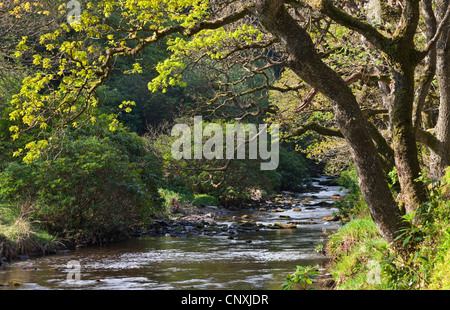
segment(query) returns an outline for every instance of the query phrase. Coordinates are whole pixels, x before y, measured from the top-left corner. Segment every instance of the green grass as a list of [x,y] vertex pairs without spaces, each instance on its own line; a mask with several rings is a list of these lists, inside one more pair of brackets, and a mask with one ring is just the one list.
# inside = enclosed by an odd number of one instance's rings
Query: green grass
[[166,215],[171,215],[180,216],[198,211],[198,209],[203,207],[210,206],[219,206],[219,200],[213,196],[206,194],[194,194],[188,190],[184,188],[166,189],[168,188],[159,188],[159,193],[163,199],[164,208]]
[[450,228],[447,228],[446,232],[442,235],[440,244],[438,246],[438,253],[434,260],[434,267],[431,273],[429,287],[427,288],[434,290],[450,290]]
[[44,254],[52,252],[56,249],[58,244],[56,238],[45,231],[39,228],[38,223],[33,223],[30,219],[23,215],[16,213],[13,208],[7,205],[0,205],[0,257],[5,258],[9,261],[20,255],[29,255]]
[[194,199],[192,203],[197,207],[214,206],[219,206],[219,202],[218,199],[210,195],[204,194],[196,194]]
[[386,250],[386,244],[379,234],[373,221],[369,216],[359,219],[355,219],[344,226],[337,232],[331,236],[327,246],[327,252],[332,256],[332,263],[329,270],[336,282],[338,289],[379,289],[383,287],[380,261]]

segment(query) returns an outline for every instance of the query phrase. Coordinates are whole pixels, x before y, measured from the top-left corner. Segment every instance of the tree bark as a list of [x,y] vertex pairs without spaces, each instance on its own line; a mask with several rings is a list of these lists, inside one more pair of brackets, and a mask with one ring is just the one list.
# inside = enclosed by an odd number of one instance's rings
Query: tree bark
[[426,193],[423,183],[416,181],[421,171],[418,158],[418,151],[416,146],[415,131],[412,120],[412,116],[414,100],[414,79],[415,69],[420,59],[420,53],[415,50],[414,39],[420,16],[420,0],[405,0],[400,22],[394,34],[389,39],[369,24],[355,17],[348,14],[334,6],[331,0],[316,0],[309,2],[322,12],[340,24],[360,33],[376,48],[383,53],[390,66],[393,77],[392,101],[390,108],[390,115],[393,134],[393,146],[400,185],[402,190],[402,196],[405,203],[406,210],[410,212],[418,207],[420,203],[426,201]]
[[258,0],[254,12],[260,22],[269,32],[278,37],[285,47],[288,55],[288,61],[290,69],[312,87],[318,90],[330,100],[338,126],[350,147],[352,155],[358,174],[359,184],[361,191],[376,225],[381,235],[388,243],[393,242],[398,235],[402,225],[399,208],[393,198],[386,180],[373,142],[364,117],[354,95],[343,79],[323,62],[317,53],[310,37],[304,29],[299,26],[289,13],[281,0]]
[[[436,75],[438,82],[440,95],[439,114],[438,120],[435,129],[435,133],[436,137],[439,142],[439,146],[435,153],[433,151],[431,158],[431,166],[430,168],[432,176],[439,179],[445,174],[445,168],[450,165],[450,33],[450,23],[447,19],[439,39],[436,46],[437,62]],[[438,23],[442,20],[450,4],[450,0],[441,0],[436,2],[436,12]]]
[[413,114],[415,78],[415,70],[417,66],[419,57],[417,52],[414,47],[414,37],[420,17],[420,1],[416,0],[407,0],[404,7],[400,24],[395,33],[389,47],[384,49],[388,62],[389,62],[394,83],[392,91],[393,99],[390,111],[391,120],[393,131],[393,146],[398,177],[401,188],[402,198],[404,202],[407,213],[410,213],[418,208],[421,203],[426,201],[427,197],[423,183],[416,180],[420,176],[421,170],[419,162],[415,134],[415,128],[413,122]]
[[426,201],[426,193],[422,182],[415,181],[420,175],[421,169],[418,158],[418,152],[416,144],[415,129],[412,118],[414,97],[414,73],[415,65],[411,64],[407,64],[398,69],[393,70],[394,89],[393,90],[393,102],[390,110],[391,120],[393,128],[392,142],[394,151],[394,157],[403,200],[405,204],[405,208],[407,213],[414,211],[422,202]]

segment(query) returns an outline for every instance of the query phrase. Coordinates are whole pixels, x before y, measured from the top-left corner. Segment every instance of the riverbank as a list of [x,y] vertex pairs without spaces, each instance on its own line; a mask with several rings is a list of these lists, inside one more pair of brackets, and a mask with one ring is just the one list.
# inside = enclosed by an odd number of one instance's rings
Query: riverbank
[[[318,208],[331,209],[334,201],[343,199],[337,194],[320,197],[314,195],[327,186],[337,187],[336,181],[332,178],[316,178],[315,184],[305,188],[303,192],[282,192],[267,200],[241,203],[239,208],[227,208],[216,205],[179,206],[163,216],[155,217],[150,225],[137,225],[123,230],[113,236],[109,236],[102,239],[88,241],[74,238],[66,239],[58,238],[41,229],[38,222],[34,222],[23,215],[14,213],[14,209],[4,205],[0,207],[0,265],[18,259],[24,259],[31,256],[39,256],[58,253],[71,250],[78,247],[103,244],[120,241],[135,237],[146,236],[164,236],[183,237],[199,235],[226,235],[231,237],[239,233],[255,232],[261,229],[294,229],[299,226],[317,224],[317,219],[307,218],[300,220],[291,220],[290,216],[282,213],[286,211],[299,212],[310,212]],[[256,222],[255,219],[250,219],[248,213],[259,212],[264,219],[264,213],[271,214],[274,219],[269,223]],[[308,198],[299,201],[295,196],[308,193]],[[322,220],[331,221],[338,221],[336,217],[328,215]],[[212,202],[211,198],[205,201]]]
[[[404,220],[407,225],[404,234],[404,240],[403,245],[409,249],[406,254],[395,253],[383,239],[379,233],[360,194],[357,186],[352,186],[353,190],[346,197],[345,213],[349,215],[349,221],[335,233],[331,235],[325,249],[331,260],[327,268],[336,284],[336,289],[347,290],[359,290],[363,289],[374,290],[415,290],[419,289],[426,290],[450,290],[450,167],[447,174],[440,183],[429,182],[428,187],[430,197],[429,201],[418,208],[414,214],[404,216]],[[357,184],[356,176],[352,181]]]
[[[228,209],[218,206],[207,206],[199,208],[183,208],[183,213],[172,214],[155,218],[150,225],[138,225],[130,228],[120,234],[111,237],[109,242],[119,242],[130,238],[147,236],[154,237],[170,236],[180,238],[204,235],[228,235],[231,239],[234,234],[253,232],[263,229],[295,229],[297,225],[303,225],[314,224],[314,222],[291,222],[285,223],[279,222],[265,225],[248,219],[247,213],[256,211],[273,212],[282,212],[289,209],[289,204],[285,204],[285,199],[276,196],[273,202],[261,202],[253,204],[253,207],[242,208],[237,211]],[[9,208],[3,207],[0,212],[0,265],[17,260],[22,260],[30,257],[54,254],[72,250],[78,247],[93,246],[103,243],[97,242],[89,243],[65,239],[59,239],[49,234],[23,216],[15,216],[11,214]],[[287,216],[279,218],[286,220]]]
[[[133,236],[137,237],[144,236],[161,236],[184,237],[200,235],[226,235],[231,237],[235,234],[253,232],[263,229],[277,230],[280,229],[295,229],[300,226],[318,224],[318,220],[327,221],[338,221],[337,216],[329,215],[319,219],[309,218],[305,218],[301,220],[295,220],[289,215],[283,214],[288,211],[301,213],[310,212],[318,208],[330,209],[333,208],[333,202],[319,199],[313,193],[310,198],[298,201],[295,196],[299,193],[286,192],[282,192],[271,200],[265,201],[261,201],[252,207],[236,210],[232,210],[217,206],[207,206],[197,209],[195,213],[174,217],[170,217],[157,219],[150,225],[137,229],[133,232]],[[271,214],[273,221],[265,223],[262,219],[270,217],[268,215],[264,216],[264,213]],[[250,214],[258,213],[261,221],[256,221]],[[329,199],[336,200],[343,198],[336,194]],[[324,180],[323,185],[328,184]],[[317,192],[321,188],[316,188]]]
[[34,255],[43,255],[57,251],[59,244],[55,237],[40,229],[37,226],[24,216],[14,214],[7,206],[2,205],[0,208],[0,266],[16,259],[25,259]]
[[[311,192],[300,193],[288,192],[282,192],[271,199],[254,204],[248,205],[243,209],[237,208],[232,210],[217,206],[204,206],[195,208],[177,209],[178,213],[174,213],[155,219],[151,225],[141,225],[133,228],[122,242],[114,242],[119,246],[135,240],[159,240],[180,240],[178,242],[193,240],[230,240],[224,243],[233,248],[236,242],[237,247],[233,250],[241,251],[241,243],[258,248],[267,242],[267,247],[260,247],[261,255],[265,256],[266,251],[273,247],[274,242],[279,243],[279,251],[291,251],[290,248],[300,246],[301,252],[292,251],[292,257],[304,257],[317,257],[323,262],[327,257],[313,249],[319,244],[323,244],[324,230],[336,230],[337,223],[332,215],[335,211],[332,204],[338,199],[342,199],[342,196],[338,196],[338,187],[328,186],[326,180],[322,178],[314,181],[315,190]],[[89,246],[76,249],[61,247],[52,253],[64,253],[63,257],[69,255],[77,257],[79,251],[96,247]],[[110,248],[114,243],[104,244],[105,249]],[[304,247],[311,248],[302,255]],[[28,271],[31,267],[27,266],[27,260],[19,264],[26,264]],[[275,242],[265,238],[277,238]],[[260,255],[250,251],[250,255]],[[301,241],[305,238],[313,241]],[[47,250],[45,254],[53,254]],[[291,269],[287,265],[282,268]],[[56,255],[56,260],[62,255]],[[104,251],[98,247],[99,252]],[[274,257],[279,257],[274,252]],[[41,260],[46,258],[37,258]]]

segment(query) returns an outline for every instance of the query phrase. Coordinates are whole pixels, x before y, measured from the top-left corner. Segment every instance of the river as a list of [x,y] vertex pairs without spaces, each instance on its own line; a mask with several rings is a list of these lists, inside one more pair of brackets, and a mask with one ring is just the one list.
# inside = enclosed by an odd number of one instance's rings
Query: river
[[[296,229],[261,229],[257,231],[237,234],[231,238],[227,235],[191,236],[180,238],[167,236],[159,237],[138,237],[125,241],[103,246],[82,248],[65,254],[31,258],[0,267],[0,284],[15,280],[24,284],[16,287],[0,287],[0,289],[53,289],[114,290],[163,289],[234,290],[279,290],[288,272],[294,272],[297,265],[323,265],[328,258],[315,250],[318,244],[325,244],[328,234],[334,232],[339,226],[338,222],[323,219],[336,211],[332,204],[334,194],[345,195],[338,186],[321,185],[327,178],[314,179],[313,184],[317,190],[310,193],[283,193],[281,204],[283,208],[282,212],[272,212],[248,209],[245,213],[248,218],[265,225],[277,222],[293,222],[298,224]],[[68,274],[72,275],[74,270],[68,267],[69,262],[79,263],[79,281],[68,281]],[[220,223],[230,225],[232,220],[227,217],[222,219],[215,219]],[[239,218],[243,213],[233,215]]]

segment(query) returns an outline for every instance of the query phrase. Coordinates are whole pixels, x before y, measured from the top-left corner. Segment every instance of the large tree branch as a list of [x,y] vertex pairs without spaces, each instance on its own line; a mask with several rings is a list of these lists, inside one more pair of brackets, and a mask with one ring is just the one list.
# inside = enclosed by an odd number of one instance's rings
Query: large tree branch
[[320,12],[326,15],[339,24],[357,32],[361,34],[372,44],[380,50],[386,53],[390,52],[389,47],[392,43],[391,39],[386,37],[382,34],[375,28],[368,23],[360,19],[349,14],[333,5],[332,0],[306,0],[304,1]]
[[371,136],[375,144],[375,146],[381,158],[382,163],[384,169],[386,173],[392,171],[395,165],[394,151],[380,132],[374,124],[369,121],[367,121],[368,128]]
[[[366,74],[359,72],[357,72],[344,79],[348,86],[360,80],[368,82],[371,81],[380,81],[384,83],[389,84],[390,82],[390,78],[388,75],[370,74]],[[300,106],[296,108],[296,112],[299,112],[303,110],[309,105],[316,95],[317,91],[314,87],[307,95]]]
[[307,121],[309,122],[304,123],[299,127],[293,130],[283,138],[287,138],[286,139],[294,137],[298,137],[311,130],[325,136],[332,136],[336,137],[343,138],[343,136],[340,130],[336,128],[331,128],[323,126],[317,123],[312,121]]
[[135,55],[149,45],[159,41],[171,35],[178,33],[186,37],[190,37],[206,29],[217,29],[240,20],[250,13],[250,9],[255,5],[252,4],[246,4],[229,14],[212,20],[203,20],[191,27],[187,28],[181,25],[175,25],[154,31],[152,35],[142,39],[139,39],[134,33],[130,36],[139,42],[134,48],[126,47],[118,47],[107,49],[107,58],[102,68],[102,72],[99,72],[98,75],[108,75],[108,72],[104,70],[108,65],[112,56],[119,54]]
[[207,20],[201,21],[192,27],[183,30],[182,33],[184,36],[189,37],[203,30],[208,29],[217,29],[224,26],[235,22],[241,19],[250,13],[250,9],[255,5],[251,3],[250,4],[246,4],[241,7],[232,13],[228,15],[212,20]]
[[450,17],[450,7],[448,7],[445,14],[434,33],[434,35],[427,43],[427,44],[420,54],[419,57],[419,61],[420,61],[425,58],[430,51],[434,48],[442,32],[445,28],[448,21]]
[[404,5],[402,12],[402,16],[400,21],[400,25],[396,29],[396,30],[393,36],[393,40],[404,42],[406,44],[412,43],[416,32],[417,26],[420,16],[420,0],[405,0]]
[[[421,115],[422,113],[426,98],[428,94],[433,80],[436,72],[436,50],[435,46],[430,47],[429,56],[426,60],[426,66],[424,71],[420,79],[419,84],[417,88],[414,103],[414,127],[417,129],[421,125],[422,119]],[[436,24],[437,24],[433,9],[432,0],[422,0],[422,8],[424,19],[426,26],[426,39],[430,41],[437,35]]]
[[420,128],[416,128],[416,138],[417,142],[430,148],[430,149],[436,153],[438,153],[441,146],[441,142],[430,132],[424,130]]
[[[392,170],[394,166],[394,152],[386,140],[378,130],[371,122],[366,122],[371,136],[380,157],[385,172],[388,172]],[[331,128],[323,126],[313,121],[309,121],[304,123],[299,127],[286,134],[283,138],[286,139],[298,137],[304,134],[309,131],[313,131],[321,135],[341,138],[345,138],[342,133],[338,128]]]

